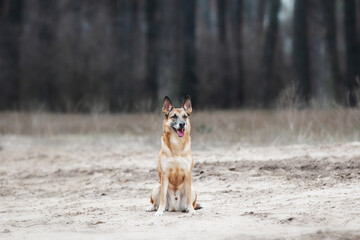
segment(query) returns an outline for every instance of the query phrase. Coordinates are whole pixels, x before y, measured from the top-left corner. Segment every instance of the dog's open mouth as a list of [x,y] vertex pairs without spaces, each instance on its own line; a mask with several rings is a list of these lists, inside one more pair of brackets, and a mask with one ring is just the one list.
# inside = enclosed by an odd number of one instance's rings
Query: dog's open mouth
[[177,129],[173,128],[175,132],[176,132],[178,136],[182,138],[184,135],[185,130],[186,129],[182,128]]

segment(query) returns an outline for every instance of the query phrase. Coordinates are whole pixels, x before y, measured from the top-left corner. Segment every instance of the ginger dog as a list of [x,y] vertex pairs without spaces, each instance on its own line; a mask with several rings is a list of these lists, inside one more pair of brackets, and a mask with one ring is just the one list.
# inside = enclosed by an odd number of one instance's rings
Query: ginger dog
[[158,162],[157,169],[160,180],[160,184],[153,189],[150,199],[152,206],[147,209],[147,211],[157,211],[154,216],[161,216],[164,211],[179,211],[192,213],[196,213],[195,209],[202,208],[196,203],[197,195],[192,185],[191,179],[191,175],[194,164],[191,152],[191,140],[190,133],[191,127],[189,117],[192,112],[191,100],[189,96],[186,99],[181,108],[174,108],[169,98],[166,96],[163,103],[163,112],[165,116],[163,123],[163,135],[161,139],[161,149],[158,158]]

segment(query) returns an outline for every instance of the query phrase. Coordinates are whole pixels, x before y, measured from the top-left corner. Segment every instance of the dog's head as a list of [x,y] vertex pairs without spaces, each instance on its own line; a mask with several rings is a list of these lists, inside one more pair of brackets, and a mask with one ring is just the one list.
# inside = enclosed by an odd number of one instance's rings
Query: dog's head
[[184,137],[186,134],[190,134],[190,129],[191,129],[189,117],[192,111],[191,99],[189,95],[187,97],[183,104],[181,108],[174,108],[168,96],[167,98],[167,95],[164,99],[163,106],[163,112],[165,116],[163,127],[164,127],[164,131],[168,132],[172,132],[178,136],[180,138]]

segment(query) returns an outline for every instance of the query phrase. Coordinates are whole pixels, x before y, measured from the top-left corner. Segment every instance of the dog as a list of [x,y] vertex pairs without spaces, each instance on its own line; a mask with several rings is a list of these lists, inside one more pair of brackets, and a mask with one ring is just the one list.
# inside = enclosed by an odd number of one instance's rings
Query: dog
[[197,194],[192,184],[191,175],[194,164],[193,158],[191,152],[191,138],[190,136],[191,126],[189,118],[192,112],[191,99],[189,95],[184,102],[181,108],[174,108],[169,97],[165,96],[162,110],[165,116],[163,123],[163,134],[161,138],[161,149],[158,156],[157,170],[160,180],[160,184],[154,188],[151,194],[150,199],[152,206],[147,209],[147,211],[156,211],[155,216],[162,216],[165,211],[180,211],[195,214],[197,209],[202,207],[196,203],[197,198]]

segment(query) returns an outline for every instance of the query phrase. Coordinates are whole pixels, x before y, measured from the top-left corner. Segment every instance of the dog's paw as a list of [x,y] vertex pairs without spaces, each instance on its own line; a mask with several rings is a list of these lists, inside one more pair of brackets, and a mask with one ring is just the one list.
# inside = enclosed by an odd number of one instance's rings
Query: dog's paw
[[182,211],[188,213],[189,213],[193,215],[197,214],[197,212],[198,211],[194,210],[194,208],[186,208],[186,209]]
[[150,206],[152,207],[148,207],[146,210],[146,212],[150,212],[155,211],[155,210],[154,206]]
[[189,209],[191,210],[188,210],[188,213],[192,215],[196,215],[197,213],[197,211],[193,209]]
[[162,216],[163,215],[163,211],[159,210],[153,215],[156,216]]

